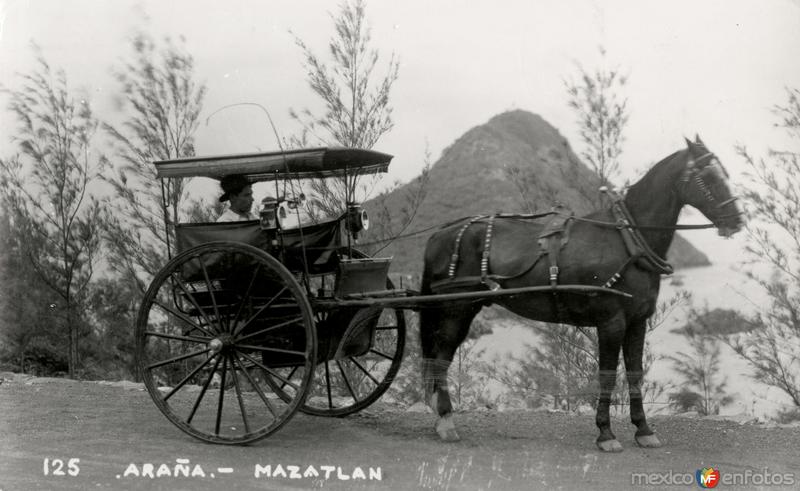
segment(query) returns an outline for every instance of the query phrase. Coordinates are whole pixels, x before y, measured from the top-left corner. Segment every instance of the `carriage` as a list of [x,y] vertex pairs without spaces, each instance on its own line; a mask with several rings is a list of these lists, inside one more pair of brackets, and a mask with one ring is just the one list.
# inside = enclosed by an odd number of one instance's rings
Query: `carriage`
[[[399,309],[352,305],[336,306],[337,299],[378,290],[383,296],[396,293],[387,275],[389,259],[368,257],[354,246],[355,238],[368,224],[367,214],[353,202],[342,215],[307,224],[298,223],[301,212],[299,200],[280,197],[264,206],[259,220],[216,223],[180,223],[175,225],[175,254],[157,274],[146,293],[137,319],[136,342],[137,358],[141,376],[156,405],[180,429],[200,439],[217,443],[246,443],[266,436],[280,428],[298,410],[322,416],[344,416],[367,406],[383,395],[399,368],[405,341],[405,318]],[[299,178],[339,178],[349,182],[366,173],[385,172],[392,157],[375,151],[320,148],[281,152],[184,159],[154,162],[160,179],[195,177],[219,178],[228,174],[242,174],[251,182],[274,182],[277,197]]]
[[[366,212],[355,201],[355,181],[359,176],[386,172],[393,156],[370,150],[343,148],[316,148],[214,157],[187,158],[155,162],[156,174],[161,180],[173,178],[208,177],[218,179],[230,174],[242,174],[252,183],[274,183],[276,199],[266,201],[258,219],[240,222],[164,224],[174,228],[176,244],[167,243],[170,259],[155,276],[145,294],[138,315],[135,334],[137,362],[141,378],[158,409],[181,430],[204,441],[222,444],[245,444],[269,436],[288,422],[297,411],[319,416],[345,416],[366,408],[384,394],[400,369],[406,338],[406,309],[446,314],[447,305],[478,306],[496,301],[509,303],[521,298],[571,299],[632,298],[632,293],[603,284],[554,282],[554,259],[563,243],[563,229],[542,229],[539,243],[550,250],[550,281],[534,284],[509,281],[501,288],[486,269],[493,223],[498,214],[447,226],[458,232],[449,276],[434,289],[423,286],[421,293],[392,283],[388,275],[391,258],[371,257],[357,247],[369,222]],[[302,179],[338,178],[346,191],[339,215],[308,221],[302,217],[302,197],[295,183]],[[454,275],[458,246],[466,229],[477,222],[481,224],[487,241],[474,251],[476,277]],[[535,259],[518,277],[549,266]],[[610,222],[611,227],[627,234],[633,226]],[[444,418],[450,411],[440,396],[438,413]],[[514,216],[512,222],[541,216]],[[562,216],[554,211],[542,216]]]

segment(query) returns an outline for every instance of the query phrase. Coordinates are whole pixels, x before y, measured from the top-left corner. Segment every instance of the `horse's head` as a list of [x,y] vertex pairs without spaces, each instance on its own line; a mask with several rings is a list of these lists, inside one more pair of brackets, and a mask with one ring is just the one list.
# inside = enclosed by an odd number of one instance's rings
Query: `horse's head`
[[686,165],[680,179],[679,192],[684,202],[694,207],[700,211],[717,227],[719,235],[728,237],[741,230],[744,224],[743,215],[730,189],[728,182],[728,174],[716,156],[706,148],[704,144],[697,135],[695,143],[686,139],[688,147]]

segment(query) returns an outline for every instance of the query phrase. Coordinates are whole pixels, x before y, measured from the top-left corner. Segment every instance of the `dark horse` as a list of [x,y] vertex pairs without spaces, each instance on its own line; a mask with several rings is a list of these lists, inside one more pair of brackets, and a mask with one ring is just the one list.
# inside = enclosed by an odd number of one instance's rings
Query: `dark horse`
[[[595,422],[601,432],[596,443],[602,451],[621,451],[622,447],[611,430],[609,411],[610,398],[614,389],[620,348],[623,353],[630,394],[631,421],[637,428],[634,438],[641,447],[659,447],[661,443],[647,424],[641,394],[643,348],[647,320],[655,311],[661,274],[671,272],[669,265],[663,261],[674,235],[679,214],[684,205],[690,205],[702,212],[717,228],[720,235],[728,237],[743,227],[742,215],[728,186],[726,173],[717,159],[697,137],[695,142],[687,141],[688,148],[676,152],[653,166],[642,179],[630,187],[625,196],[609,208],[572,220],[568,229],[568,239],[546,253],[537,242],[544,225],[531,220],[498,217],[494,220],[465,220],[446,226],[431,236],[426,247],[422,294],[482,290],[488,287],[505,289],[554,284],[551,274],[557,252],[557,284],[605,286],[630,295],[559,293],[544,293],[449,303],[421,310],[421,339],[423,355],[423,377],[427,402],[438,415],[436,431],[446,441],[458,440],[447,383],[447,372],[456,349],[467,336],[471,322],[483,306],[496,303],[519,315],[535,320],[597,327],[599,348],[599,398]],[[491,227],[490,253],[483,254],[487,248],[486,231]],[[472,282],[458,280],[465,278],[479,279]],[[629,226],[618,226],[622,220]],[[628,214],[619,215],[626,207]]]

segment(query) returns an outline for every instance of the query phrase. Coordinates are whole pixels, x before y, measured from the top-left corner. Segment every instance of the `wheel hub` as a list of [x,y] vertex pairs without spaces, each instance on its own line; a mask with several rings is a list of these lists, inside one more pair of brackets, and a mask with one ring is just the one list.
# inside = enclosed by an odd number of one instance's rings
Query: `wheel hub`
[[232,336],[225,334],[209,341],[208,346],[212,353],[216,354],[233,344],[233,340]]

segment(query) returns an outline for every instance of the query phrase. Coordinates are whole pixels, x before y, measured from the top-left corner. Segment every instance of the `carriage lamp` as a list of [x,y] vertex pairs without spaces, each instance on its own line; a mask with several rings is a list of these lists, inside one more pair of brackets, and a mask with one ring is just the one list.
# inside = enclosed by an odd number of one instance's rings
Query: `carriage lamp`
[[272,197],[265,197],[262,201],[262,208],[260,212],[260,225],[263,230],[273,229],[277,228],[277,213],[278,203],[276,199]]
[[346,220],[345,224],[347,229],[353,236],[356,240],[358,237],[358,233],[369,228],[369,220],[367,212],[360,205],[354,204],[349,204],[348,207]]

